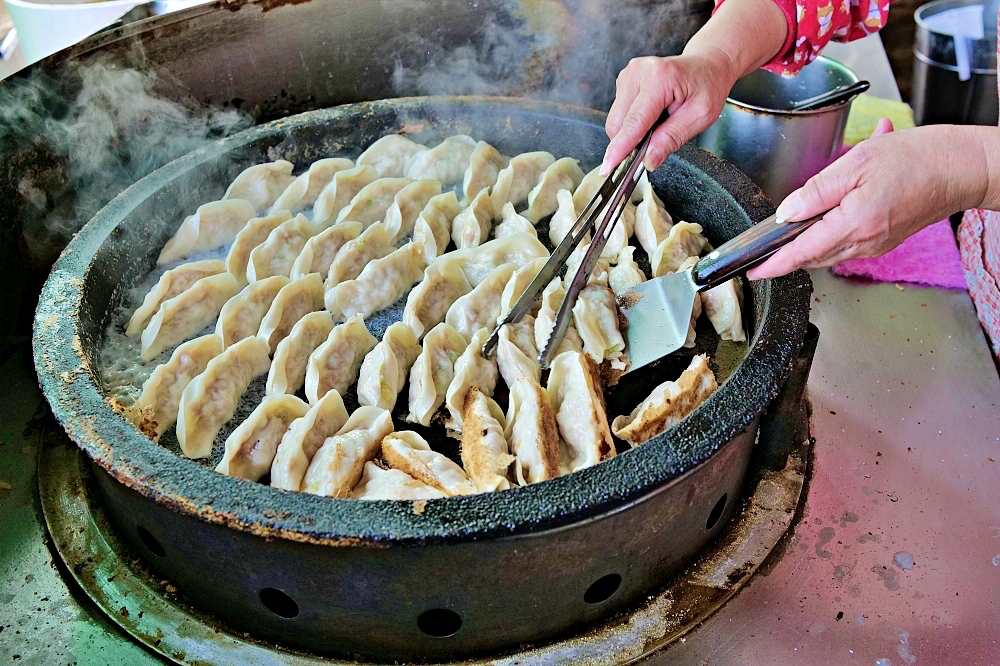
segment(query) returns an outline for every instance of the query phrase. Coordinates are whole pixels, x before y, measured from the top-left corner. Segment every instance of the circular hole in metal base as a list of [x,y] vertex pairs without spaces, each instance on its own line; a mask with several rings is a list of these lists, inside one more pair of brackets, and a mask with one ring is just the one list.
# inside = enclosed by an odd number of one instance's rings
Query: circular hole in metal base
[[259,597],[264,606],[274,614],[286,619],[290,619],[296,617],[299,613],[299,609],[297,604],[292,598],[282,591],[274,588],[264,588],[259,593]]
[[713,508],[708,518],[706,525],[706,530],[710,530],[717,525],[722,515],[726,505],[728,497],[728,493],[724,493]]
[[584,602],[591,604],[596,604],[608,600],[619,588],[623,578],[618,574],[615,573],[604,576],[593,583],[587,590],[584,595]]
[[159,542],[150,532],[140,525],[136,529],[140,539],[149,551],[159,557],[165,557],[165,550]]
[[417,622],[418,627],[421,631],[430,636],[444,638],[452,636],[458,632],[462,625],[462,617],[457,613],[447,609],[431,609],[423,613],[418,617]]

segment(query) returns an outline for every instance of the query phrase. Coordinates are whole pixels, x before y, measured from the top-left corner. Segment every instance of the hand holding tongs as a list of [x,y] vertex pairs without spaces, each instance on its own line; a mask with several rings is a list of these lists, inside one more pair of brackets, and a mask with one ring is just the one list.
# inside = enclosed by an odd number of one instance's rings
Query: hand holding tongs
[[[717,286],[760,263],[823,217],[824,213],[800,222],[787,222],[772,215],[710,253],[691,268],[647,281],[629,290],[635,297],[618,300],[629,323],[626,339],[631,372],[681,348],[685,342],[696,293]],[[614,227],[624,211],[639,180],[646,171],[643,161],[653,133],[667,118],[665,110],[637,146],[605,181],[543,267],[508,313],[501,319],[483,347],[483,354],[489,356],[497,344],[501,326],[518,321],[526,314],[545,287],[556,277],[573,252],[591,230],[597,225],[593,239],[569,286],[555,319],[554,327],[538,359],[544,369],[549,367],[569,325],[574,305],[579,293],[586,285]]]

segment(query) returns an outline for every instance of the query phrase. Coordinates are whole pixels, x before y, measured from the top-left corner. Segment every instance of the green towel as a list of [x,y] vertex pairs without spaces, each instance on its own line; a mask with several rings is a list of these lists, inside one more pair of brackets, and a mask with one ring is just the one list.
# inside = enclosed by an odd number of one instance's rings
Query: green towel
[[868,138],[874,130],[880,118],[885,117],[891,120],[896,130],[916,127],[912,110],[906,103],[872,96],[867,94],[862,94],[855,99],[852,104],[845,133],[844,146],[853,146]]

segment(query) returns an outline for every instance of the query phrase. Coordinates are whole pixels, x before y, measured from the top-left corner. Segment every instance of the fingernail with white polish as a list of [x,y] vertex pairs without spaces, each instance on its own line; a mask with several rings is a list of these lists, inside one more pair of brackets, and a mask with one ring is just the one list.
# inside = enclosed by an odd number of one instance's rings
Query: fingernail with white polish
[[606,161],[602,163],[602,164],[599,170],[599,177],[607,177],[611,171],[610,165]]
[[786,220],[796,220],[797,216],[801,214],[804,208],[802,199],[798,192],[794,192],[778,205],[776,215],[779,219]]

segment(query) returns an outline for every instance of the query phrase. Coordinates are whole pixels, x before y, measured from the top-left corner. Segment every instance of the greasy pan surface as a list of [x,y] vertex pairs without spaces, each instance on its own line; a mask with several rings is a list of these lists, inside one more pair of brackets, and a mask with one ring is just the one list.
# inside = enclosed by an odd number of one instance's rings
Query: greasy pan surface
[[[540,484],[509,491],[430,501],[419,515],[409,502],[360,502],[278,491],[261,484],[226,477],[155,444],[109,408],[96,373],[96,360],[103,333],[125,290],[149,272],[159,251],[182,217],[201,203],[219,198],[230,179],[249,164],[285,157],[301,167],[313,159],[340,154],[353,156],[381,135],[401,130],[419,141],[432,142],[459,132],[490,142],[508,155],[535,149],[577,157],[586,169],[598,163],[607,143],[601,113],[572,107],[502,98],[408,98],[352,105],[304,114],[260,126],[208,146],[171,163],[136,183],[101,210],[64,251],[42,293],[35,323],[34,354],[40,382],[54,412],[72,438],[112,478],[171,509],[256,534],[316,543],[380,545],[459,542],[515,534],[536,533],[609,513],[643,499],[702,464],[754,422],[784,382],[807,326],[810,283],[803,272],[748,287],[745,318],[754,334],[747,355],[716,394],[681,424],[642,446],[589,469]],[[728,164],[687,146],[653,175],[653,183],[676,217],[701,223],[715,246],[771,213],[770,204],[750,181]],[[651,378],[646,392],[662,378]]]

